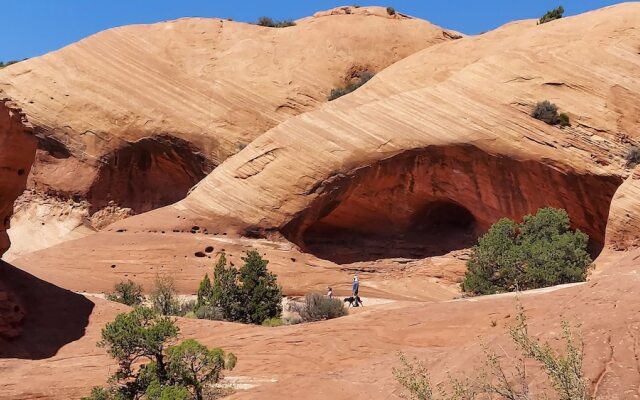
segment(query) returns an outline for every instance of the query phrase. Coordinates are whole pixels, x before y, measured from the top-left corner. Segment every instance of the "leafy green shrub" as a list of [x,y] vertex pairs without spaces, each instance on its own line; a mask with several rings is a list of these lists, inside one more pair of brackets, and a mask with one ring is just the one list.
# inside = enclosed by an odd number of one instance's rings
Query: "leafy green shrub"
[[141,304],[144,300],[143,289],[141,285],[137,284],[131,280],[127,280],[126,282],[122,281],[114,286],[114,292],[107,295],[105,299],[112,301],[117,302],[131,306],[136,306]]
[[560,6],[552,10],[548,11],[539,19],[538,24],[542,24],[558,19],[562,18],[564,13],[564,8]]
[[218,382],[222,377],[222,371],[232,369],[238,361],[232,353],[226,354],[219,348],[209,349],[195,340],[187,340],[177,345],[169,346],[176,339],[180,330],[169,317],[160,315],[156,310],[145,307],[138,307],[129,313],[119,314],[114,321],[106,325],[102,331],[102,339],[97,345],[106,348],[107,352],[117,361],[118,370],[108,381],[112,384],[107,388],[93,388],[90,396],[83,399],[88,400],[131,400],[136,399],[157,400],[180,400],[203,399],[203,389],[207,386]]
[[278,327],[284,325],[284,322],[282,318],[280,318],[274,317],[276,318],[271,318],[267,319],[262,322],[262,326],[269,327]]
[[[563,353],[556,353],[548,343],[543,344],[529,334],[526,316],[521,306],[518,306],[517,325],[509,328],[509,334],[520,353],[517,357],[499,356],[493,351],[484,346],[485,359],[483,367],[478,368],[477,376],[471,379],[456,379],[449,376],[447,384],[432,385],[428,370],[419,360],[409,361],[401,352],[399,355],[401,367],[392,369],[395,378],[408,394],[407,398],[415,400],[463,400],[486,399],[524,400],[535,398],[529,389],[529,380],[526,373],[530,365],[525,366],[526,359],[536,362],[545,373],[550,387],[560,400],[591,400],[592,396],[583,372],[583,344],[576,344],[574,334],[566,322],[562,321],[563,335],[565,346]],[[503,365],[503,359],[514,364],[510,366],[515,372],[511,381]],[[542,392],[540,397],[547,398]]]
[[629,150],[625,156],[626,164],[627,168],[632,168],[639,164],[640,164],[640,147],[636,146],[634,146]]
[[206,384],[219,382],[222,377],[222,370],[232,370],[235,366],[237,360],[233,352],[226,355],[224,351],[218,348],[210,349],[193,339],[188,339],[178,345],[167,348],[167,371],[171,381],[181,386],[189,388],[197,400],[203,399],[203,389]]
[[362,71],[359,75],[356,82],[352,82],[342,87],[332,89],[328,97],[329,102],[354,91],[363,85],[371,79],[374,75],[374,73],[367,71]]
[[525,216],[522,223],[518,224],[508,218],[503,218],[492,226],[487,233],[480,238],[477,245],[473,247],[462,286],[464,291],[473,294],[491,294],[500,292],[531,289],[567,283],[584,281],[592,261],[587,251],[588,236],[580,231],[571,231],[569,217],[565,210],[550,208],[542,208],[534,215]]
[[395,9],[392,7],[387,7],[386,10],[387,14],[392,16],[393,15],[397,14],[396,13]]
[[269,17],[265,16],[261,17],[260,17],[256,23],[256,25],[268,27],[281,28],[292,26],[296,25],[294,21],[290,20],[284,20],[276,21]]
[[537,103],[531,115],[535,118],[544,122],[550,125],[570,126],[569,116],[565,113],[558,114],[558,109],[556,105],[546,100],[545,101]]
[[179,315],[180,309],[180,305],[175,288],[175,282],[173,278],[169,276],[157,276],[155,282],[153,291],[151,293],[150,298],[154,309],[162,315]]
[[276,275],[268,271],[267,267],[268,261],[263,259],[257,251],[253,250],[247,252],[243,259],[244,265],[238,270],[231,266],[226,267],[226,258],[224,254],[220,256],[214,271],[213,293],[212,304],[220,308],[226,320],[257,324],[261,324],[265,320],[270,318],[279,317],[282,311],[282,291],[278,284]]
[[310,293],[305,296],[305,302],[301,304],[296,304],[292,305],[293,310],[299,314],[303,322],[311,322],[331,319],[347,315],[348,312],[341,300],[333,298],[329,298],[317,293]]

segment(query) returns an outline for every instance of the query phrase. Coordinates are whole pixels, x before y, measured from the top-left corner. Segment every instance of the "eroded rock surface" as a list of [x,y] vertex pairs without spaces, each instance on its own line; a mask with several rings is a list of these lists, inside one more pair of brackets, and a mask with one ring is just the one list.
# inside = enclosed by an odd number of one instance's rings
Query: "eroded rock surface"
[[[111,206],[139,213],[176,202],[217,165],[240,150],[262,133],[291,117],[318,107],[325,102],[331,89],[342,85],[364,70],[376,72],[414,52],[457,36],[422,20],[400,16],[390,17],[381,7],[344,7],[335,12],[302,19],[293,27],[278,29],[219,19],[189,18],[149,25],[126,26],[105,31],[52,53],[13,65],[0,71],[2,89],[23,108],[41,138],[29,185],[43,198],[58,197],[58,203],[88,201],[86,224],[92,226],[93,214],[99,212],[104,219],[115,220],[123,215],[117,212],[106,218]],[[21,241],[21,252],[46,247],[49,243],[20,236],[20,232],[36,229],[42,222],[53,224],[32,213],[20,217],[20,225],[30,224],[15,231],[14,241]],[[57,231],[72,233],[73,221],[60,220]]]
[[[13,104],[6,99],[0,99],[0,242],[0,258],[9,247],[10,243],[6,230],[9,228],[15,200],[24,189],[35,153],[36,142],[30,131],[30,127],[22,112]],[[20,335],[20,324],[24,316],[24,309],[12,288],[12,282],[8,282],[0,271],[0,315],[0,337],[11,338]]]

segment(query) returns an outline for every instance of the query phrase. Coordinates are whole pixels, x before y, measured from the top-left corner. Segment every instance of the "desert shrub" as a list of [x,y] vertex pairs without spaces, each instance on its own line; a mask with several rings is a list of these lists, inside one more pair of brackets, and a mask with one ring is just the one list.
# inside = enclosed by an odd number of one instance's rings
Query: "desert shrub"
[[205,385],[219,382],[222,377],[222,370],[230,370],[234,368],[237,360],[233,352],[226,355],[224,351],[218,348],[210,349],[193,339],[188,339],[178,345],[167,348],[167,369],[170,380],[175,383],[189,389],[197,400],[203,400],[203,390]]
[[564,13],[564,8],[560,6],[552,10],[548,11],[539,19],[538,24],[542,24],[558,19],[562,18]]
[[276,275],[268,271],[267,267],[268,261],[263,259],[257,251],[252,250],[247,252],[245,257],[243,257],[244,265],[238,270],[232,266],[227,267],[225,254],[221,255],[216,265],[214,272],[213,293],[212,304],[221,309],[225,320],[257,324],[261,324],[265,319],[279,317],[282,311],[282,291],[278,284]]
[[299,315],[286,315],[288,316],[283,316],[282,319],[281,319],[284,325],[295,325],[299,324],[303,322]]
[[[415,400],[463,400],[486,399],[524,400],[536,398],[529,390],[529,381],[526,371],[525,360],[530,360],[539,365],[544,372],[549,383],[547,390],[552,390],[560,400],[591,400],[592,396],[583,372],[583,342],[576,343],[575,335],[566,322],[562,321],[564,346],[563,352],[555,352],[547,342],[543,344],[529,333],[526,316],[521,306],[518,305],[517,324],[509,328],[510,336],[520,354],[514,357],[500,356],[494,351],[483,345],[485,358],[484,365],[476,369],[478,374],[473,378],[456,379],[449,376],[446,382],[434,386],[431,382],[428,369],[418,360],[410,361],[401,352],[399,355],[401,367],[392,369],[398,383],[404,388],[408,398]],[[510,380],[505,368],[515,370]],[[546,393],[540,393],[542,398],[548,398]],[[505,366],[503,360],[506,360],[512,364]]]
[[387,14],[390,15],[395,15],[396,13],[395,9],[392,7],[387,7],[386,10]]
[[141,285],[137,284],[131,280],[127,280],[126,282],[122,281],[114,286],[114,291],[106,296],[106,299],[112,301],[117,302],[131,306],[136,306],[141,304],[144,300],[143,289]]
[[176,310],[175,315],[184,317],[188,315],[189,314],[195,314],[196,308],[196,304],[197,304],[195,300],[188,300],[186,301],[181,301],[183,302],[178,301],[178,305]]
[[14,64],[18,63],[20,61],[14,60],[10,60],[12,61],[2,62],[0,60],[0,69],[7,67]]
[[329,102],[354,91],[363,85],[371,79],[375,74],[369,71],[362,71],[359,75],[356,82],[352,82],[342,87],[332,89],[328,97]]
[[238,360],[232,353],[227,354],[219,348],[209,349],[195,340],[187,340],[177,345],[171,345],[177,338],[179,330],[174,321],[151,308],[139,307],[129,313],[119,314],[114,321],[106,325],[102,331],[102,339],[97,345],[104,348],[117,362],[119,368],[109,380],[111,386],[104,388],[94,388],[87,400],[131,400],[135,399],[160,400],[202,399],[205,386],[217,383],[222,377],[222,371],[232,369]]
[[342,301],[338,299],[326,297],[318,293],[310,293],[305,296],[305,301],[301,304],[297,303],[292,305],[292,309],[299,314],[302,321],[307,322],[326,320],[344,316],[348,313]]
[[570,126],[569,116],[565,113],[558,114],[558,109],[556,105],[546,100],[545,101],[537,103],[531,115],[535,118],[544,122],[550,125]]
[[564,113],[560,113],[558,116],[558,124],[561,126],[570,126],[570,122],[568,114]]
[[211,304],[207,304],[199,307],[195,310],[195,317],[199,319],[215,320],[219,321],[224,320],[224,315],[221,308]]
[[267,319],[262,322],[262,326],[269,327],[278,327],[284,325],[283,319],[281,318],[276,318],[278,317],[274,318],[271,318]]
[[632,168],[639,164],[640,164],[640,147],[636,146],[635,146],[630,149],[629,150],[625,156],[626,164],[627,167]]
[[173,278],[169,276],[157,276],[154,284],[154,288],[150,296],[151,301],[154,309],[162,315],[179,315],[180,309],[180,305],[175,288],[175,282]]
[[487,233],[480,238],[477,245],[473,247],[462,286],[463,291],[474,294],[491,294],[501,292],[539,288],[560,284],[584,281],[592,261],[587,251],[588,236],[579,230],[573,231],[570,226],[570,219],[565,210],[550,208],[542,208],[534,215],[525,216],[522,223],[518,224],[508,218],[503,218],[492,226]]
[[272,18],[265,16],[261,17],[260,17],[256,23],[256,25],[268,27],[281,28],[292,26],[296,25],[294,21],[290,20],[283,20],[277,21],[272,19]]

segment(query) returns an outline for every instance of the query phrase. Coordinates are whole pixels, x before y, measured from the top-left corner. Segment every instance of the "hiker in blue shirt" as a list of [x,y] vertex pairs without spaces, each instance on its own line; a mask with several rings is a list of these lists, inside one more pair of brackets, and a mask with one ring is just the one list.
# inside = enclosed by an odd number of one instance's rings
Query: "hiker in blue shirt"
[[357,274],[356,276],[355,274],[353,278],[352,291],[352,295],[353,297],[357,297],[358,296],[359,288],[359,282]]

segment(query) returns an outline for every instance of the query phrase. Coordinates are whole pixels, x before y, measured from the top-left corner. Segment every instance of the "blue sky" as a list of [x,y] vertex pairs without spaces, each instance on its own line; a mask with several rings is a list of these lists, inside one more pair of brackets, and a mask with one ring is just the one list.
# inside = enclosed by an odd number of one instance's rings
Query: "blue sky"
[[259,17],[265,15],[278,19],[295,19],[310,15],[316,11],[348,4],[392,6],[398,11],[428,20],[443,27],[469,34],[473,34],[492,29],[512,20],[537,18],[547,10],[562,4],[566,10],[565,15],[572,15],[621,2],[601,0],[444,0],[384,0],[383,4],[352,0],[333,1],[329,0],[277,0],[273,1],[247,0],[243,1],[217,0],[18,0],[1,0],[3,4],[0,16],[0,61],[5,61],[41,55],[72,43],[92,34],[112,27],[136,23],[149,23],[189,16],[232,18],[237,21],[254,21]]

